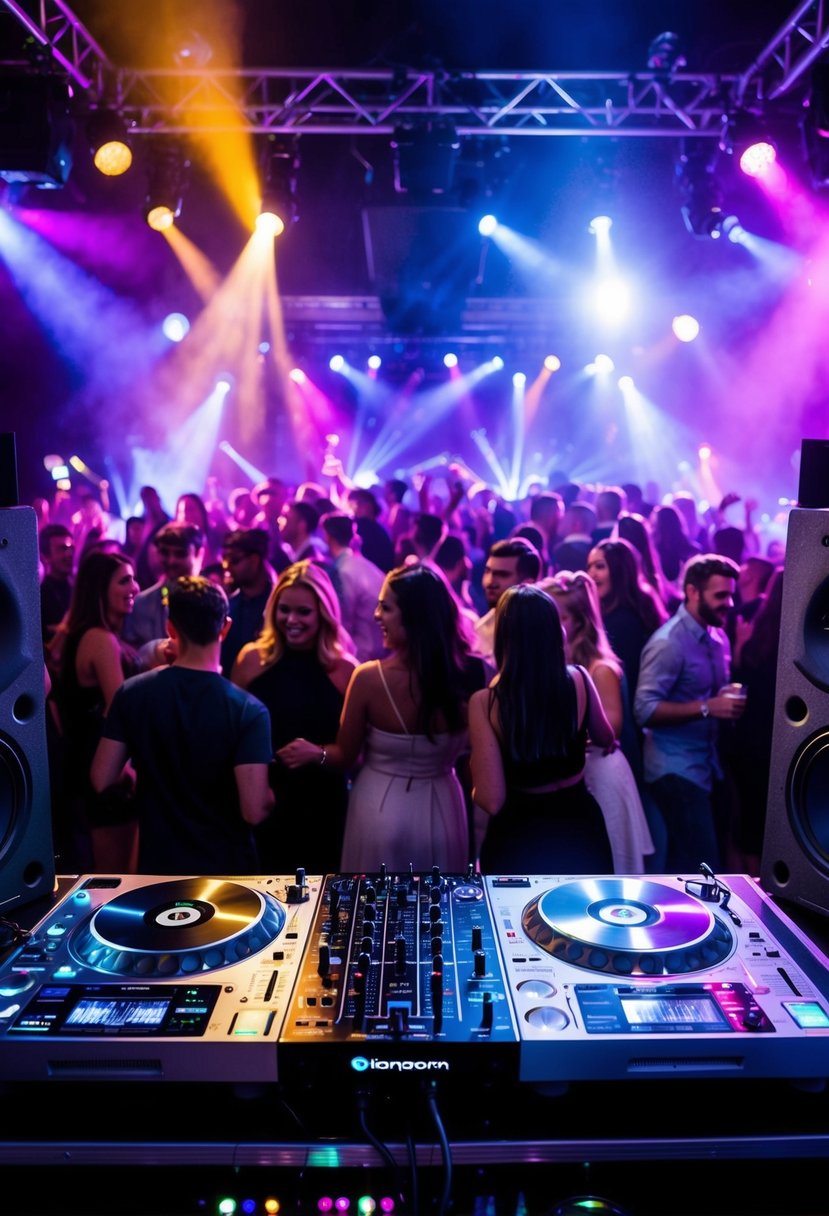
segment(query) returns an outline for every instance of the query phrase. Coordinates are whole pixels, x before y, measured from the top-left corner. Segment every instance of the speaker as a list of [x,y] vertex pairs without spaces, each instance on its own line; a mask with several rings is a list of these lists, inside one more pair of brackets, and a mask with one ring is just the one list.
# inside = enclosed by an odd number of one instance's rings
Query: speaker
[[829,510],[793,508],[789,517],[782,592],[783,598],[776,679],[775,704],[767,813],[761,863],[761,882],[767,893],[829,915]]
[[6,915],[11,909],[52,893],[56,884],[51,818],[51,803],[46,735],[46,694],[41,629],[38,559],[37,518],[31,506],[16,506],[0,509],[0,915]]

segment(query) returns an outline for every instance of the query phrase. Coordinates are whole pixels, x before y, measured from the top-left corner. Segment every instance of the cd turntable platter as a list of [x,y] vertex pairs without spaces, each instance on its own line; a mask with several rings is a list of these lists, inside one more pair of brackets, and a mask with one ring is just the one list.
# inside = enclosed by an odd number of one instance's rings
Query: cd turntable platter
[[192,975],[231,966],[260,951],[277,938],[285,923],[285,912],[273,895],[231,881],[207,878],[182,878],[132,889],[116,896],[97,910],[69,944],[78,962],[103,972],[124,976],[161,977]]
[[699,900],[681,890],[641,878],[613,876],[574,880],[541,892],[525,907],[521,921],[526,934],[542,949],[573,966],[620,975],[660,975],[688,973],[715,966],[729,956],[735,944],[730,929]]

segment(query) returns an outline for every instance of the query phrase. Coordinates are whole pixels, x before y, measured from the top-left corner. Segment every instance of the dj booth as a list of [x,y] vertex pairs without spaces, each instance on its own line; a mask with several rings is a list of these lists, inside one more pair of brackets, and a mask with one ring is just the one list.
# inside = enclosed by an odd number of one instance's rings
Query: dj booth
[[91,875],[59,878],[54,896],[24,909],[29,923],[0,962],[1,1164],[23,1198],[16,1213],[165,1213],[272,1212],[522,1213],[591,1212],[813,1215],[829,1209],[815,1164],[829,1157],[829,962],[819,943],[823,919],[807,924],[746,875],[575,876],[447,874],[432,872],[206,878]]

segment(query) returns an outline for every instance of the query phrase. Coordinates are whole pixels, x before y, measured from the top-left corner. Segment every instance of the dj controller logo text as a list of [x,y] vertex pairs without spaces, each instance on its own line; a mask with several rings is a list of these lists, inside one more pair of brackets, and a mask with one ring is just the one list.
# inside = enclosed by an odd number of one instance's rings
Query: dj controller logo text
[[356,1056],[350,1062],[352,1069],[358,1072],[377,1071],[449,1071],[449,1062],[445,1060],[426,1061],[420,1060],[389,1060],[373,1058],[369,1059],[363,1056]]

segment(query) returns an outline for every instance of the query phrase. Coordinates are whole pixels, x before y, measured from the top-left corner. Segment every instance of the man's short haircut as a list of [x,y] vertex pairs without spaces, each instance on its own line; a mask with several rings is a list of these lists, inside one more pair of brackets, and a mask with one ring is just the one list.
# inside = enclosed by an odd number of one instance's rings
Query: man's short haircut
[[386,487],[392,494],[396,501],[401,502],[405,496],[408,490],[408,485],[404,480],[396,478],[391,478],[386,483]]
[[324,533],[329,536],[338,544],[344,547],[350,546],[355,532],[355,526],[353,518],[346,513],[334,511],[327,514],[322,519],[321,526]]
[[681,583],[687,599],[687,586],[693,586],[697,591],[703,592],[710,578],[717,576],[738,581],[740,572],[739,566],[729,558],[713,553],[693,555],[685,564],[682,571]]
[[497,558],[516,558],[516,573],[520,581],[537,581],[541,573],[542,563],[540,555],[535,546],[528,540],[522,537],[514,537],[497,541],[490,547],[489,556]]
[[50,523],[45,525],[39,530],[38,537],[38,544],[41,557],[49,559],[50,551],[50,543],[53,538],[67,538],[72,539],[72,534],[67,526],[57,523]]
[[246,555],[255,555],[265,560],[268,554],[270,540],[268,532],[261,528],[243,528],[229,531],[225,534],[222,543],[222,550],[224,555],[234,550]]
[[445,537],[436,550],[433,560],[438,567],[445,571],[452,569],[469,554],[463,537],[450,533]]
[[532,498],[530,508],[530,521],[535,522],[544,519],[552,510],[559,516],[563,515],[564,504],[561,495],[554,491],[544,490]]
[[607,514],[613,518],[618,518],[624,502],[624,495],[621,487],[612,487],[608,486],[600,489],[596,495],[596,505],[597,509],[606,510]]
[[165,523],[153,536],[152,543],[157,547],[164,545],[170,545],[187,549],[191,546],[197,551],[204,547],[205,539],[202,529],[192,523],[173,522]]
[[287,506],[295,512],[304,523],[309,533],[315,532],[318,524],[319,518],[316,508],[311,501],[294,499]]
[[422,512],[417,515],[414,526],[414,535],[418,542],[430,550],[434,548],[441,540],[445,532],[445,526],[443,520],[434,513]]
[[169,589],[169,620],[186,639],[196,645],[202,646],[218,641],[228,612],[228,598],[222,587],[212,580],[201,576],[185,576],[177,579]]
[[376,497],[373,492],[365,488],[359,487],[355,487],[348,492],[348,501],[354,504],[358,504],[369,509],[375,519],[380,515],[380,505]]
[[568,511],[570,521],[573,526],[582,528],[585,533],[591,533],[597,522],[596,512],[592,504],[582,499],[579,499],[569,504]]

